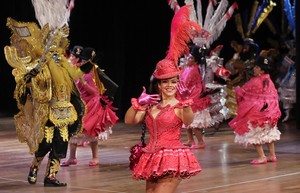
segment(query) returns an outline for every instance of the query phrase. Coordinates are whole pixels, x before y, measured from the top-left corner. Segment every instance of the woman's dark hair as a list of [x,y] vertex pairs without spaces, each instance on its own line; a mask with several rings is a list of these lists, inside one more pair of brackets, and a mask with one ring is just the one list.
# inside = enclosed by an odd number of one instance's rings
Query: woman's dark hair
[[255,64],[261,68],[265,73],[266,74],[268,74],[272,72],[273,68],[273,61],[270,57],[262,55],[261,55],[259,56],[258,56],[255,62]]
[[160,80],[156,78],[152,77],[154,78],[150,80],[149,91],[151,94],[155,94],[159,93],[158,87],[158,83]]

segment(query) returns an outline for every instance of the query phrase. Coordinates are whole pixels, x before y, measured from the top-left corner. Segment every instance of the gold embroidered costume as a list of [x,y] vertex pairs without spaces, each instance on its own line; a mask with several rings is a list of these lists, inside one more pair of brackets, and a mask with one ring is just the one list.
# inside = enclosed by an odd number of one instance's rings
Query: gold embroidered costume
[[[16,85],[14,95],[19,110],[18,114],[14,116],[17,134],[19,141],[24,142],[28,144],[30,153],[35,155],[31,165],[27,181],[31,184],[35,184],[37,180],[37,174],[40,165],[45,155],[49,153],[49,158],[44,181],[44,186],[66,186],[66,184],[60,182],[56,179],[56,175],[60,167],[60,159],[65,158],[66,156],[69,138],[82,130],[82,120],[85,110],[85,104],[81,99],[73,80],[83,76],[79,67],[71,66],[64,54],[65,49],[69,46],[69,41],[67,38],[69,34],[69,27],[65,24],[61,27],[51,26],[47,22],[41,29],[36,23],[30,22],[18,22],[11,18],[7,18],[7,26],[12,32],[9,46],[5,46],[4,50],[6,59],[9,65],[13,68],[12,73],[15,78]],[[56,1],[55,5],[59,5],[66,0],[61,1]],[[39,3],[43,4],[48,2],[40,2],[32,0],[33,3]]]

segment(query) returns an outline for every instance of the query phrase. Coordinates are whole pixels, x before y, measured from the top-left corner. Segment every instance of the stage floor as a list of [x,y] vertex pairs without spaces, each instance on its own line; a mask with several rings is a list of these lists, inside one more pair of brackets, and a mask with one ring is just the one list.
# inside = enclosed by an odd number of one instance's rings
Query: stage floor
[[[141,193],[145,192],[145,181],[133,181],[131,177],[131,172],[128,168],[129,160],[129,148],[139,140],[140,136],[140,127],[124,125],[121,121],[113,128],[113,132],[109,140],[100,143],[99,147],[100,161],[100,165],[93,167],[88,166],[88,163],[91,158],[91,151],[89,146],[79,147],[77,152],[78,160],[78,164],[67,167],[62,167],[57,176],[59,180],[68,183],[68,187],[56,188],[43,186],[43,180],[47,159],[44,160],[39,171],[37,184],[33,185],[28,184],[27,180],[27,176],[32,157],[28,152],[27,145],[18,141],[15,130],[12,117],[1,117],[0,122],[0,193],[57,193]],[[245,148],[239,145],[234,143],[234,134],[225,121],[222,125],[221,123],[219,130],[212,128],[207,129],[204,139],[207,145],[206,149],[193,150],[198,159],[203,170],[200,174],[187,180],[183,180],[175,193],[266,193],[300,193],[300,130],[296,128],[296,121],[292,120],[285,123],[279,123],[278,126],[282,133],[281,140],[275,143],[278,162],[258,165],[251,165],[250,161],[257,156],[254,147]],[[185,130],[182,133],[182,142],[186,141]]]

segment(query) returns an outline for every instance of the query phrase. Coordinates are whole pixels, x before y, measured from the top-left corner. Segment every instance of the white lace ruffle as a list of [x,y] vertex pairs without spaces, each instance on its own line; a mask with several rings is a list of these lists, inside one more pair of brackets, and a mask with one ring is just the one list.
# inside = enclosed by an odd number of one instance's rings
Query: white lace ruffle
[[262,144],[269,143],[275,141],[280,140],[280,138],[281,132],[279,131],[277,126],[272,127],[268,124],[267,123],[265,127],[260,127],[254,128],[250,122],[248,122],[248,126],[250,130],[250,131],[245,133],[242,135],[235,134],[235,143],[238,143],[243,145],[247,147],[249,145],[258,144]]
[[194,120],[188,127],[184,126],[182,127],[185,128],[189,128],[187,129],[196,128],[207,128],[211,126],[212,122],[212,118],[208,109],[209,108],[199,111],[195,112],[194,115]]
[[101,141],[108,140],[110,135],[112,134],[112,130],[113,129],[109,128],[108,129],[103,132],[102,132],[96,137],[95,137],[88,135],[84,132],[78,135],[73,137],[70,139],[70,143],[75,144],[83,144],[84,142],[88,142]]

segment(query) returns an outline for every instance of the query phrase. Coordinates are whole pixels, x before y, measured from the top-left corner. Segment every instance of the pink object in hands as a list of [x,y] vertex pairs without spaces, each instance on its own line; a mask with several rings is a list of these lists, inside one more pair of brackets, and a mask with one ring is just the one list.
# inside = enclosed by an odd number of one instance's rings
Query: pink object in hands
[[143,106],[144,105],[148,105],[157,104],[160,100],[160,95],[158,94],[151,94],[153,95],[146,94],[146,89],[147,88],[143,87],[143,91],[139,98],[137,100],[139,104],[139,105]]
[[189,99],[192,92],[187,88],[183,81],[179,81],[177,85],[177,87],[178,93],[182,100],[186,100]]

